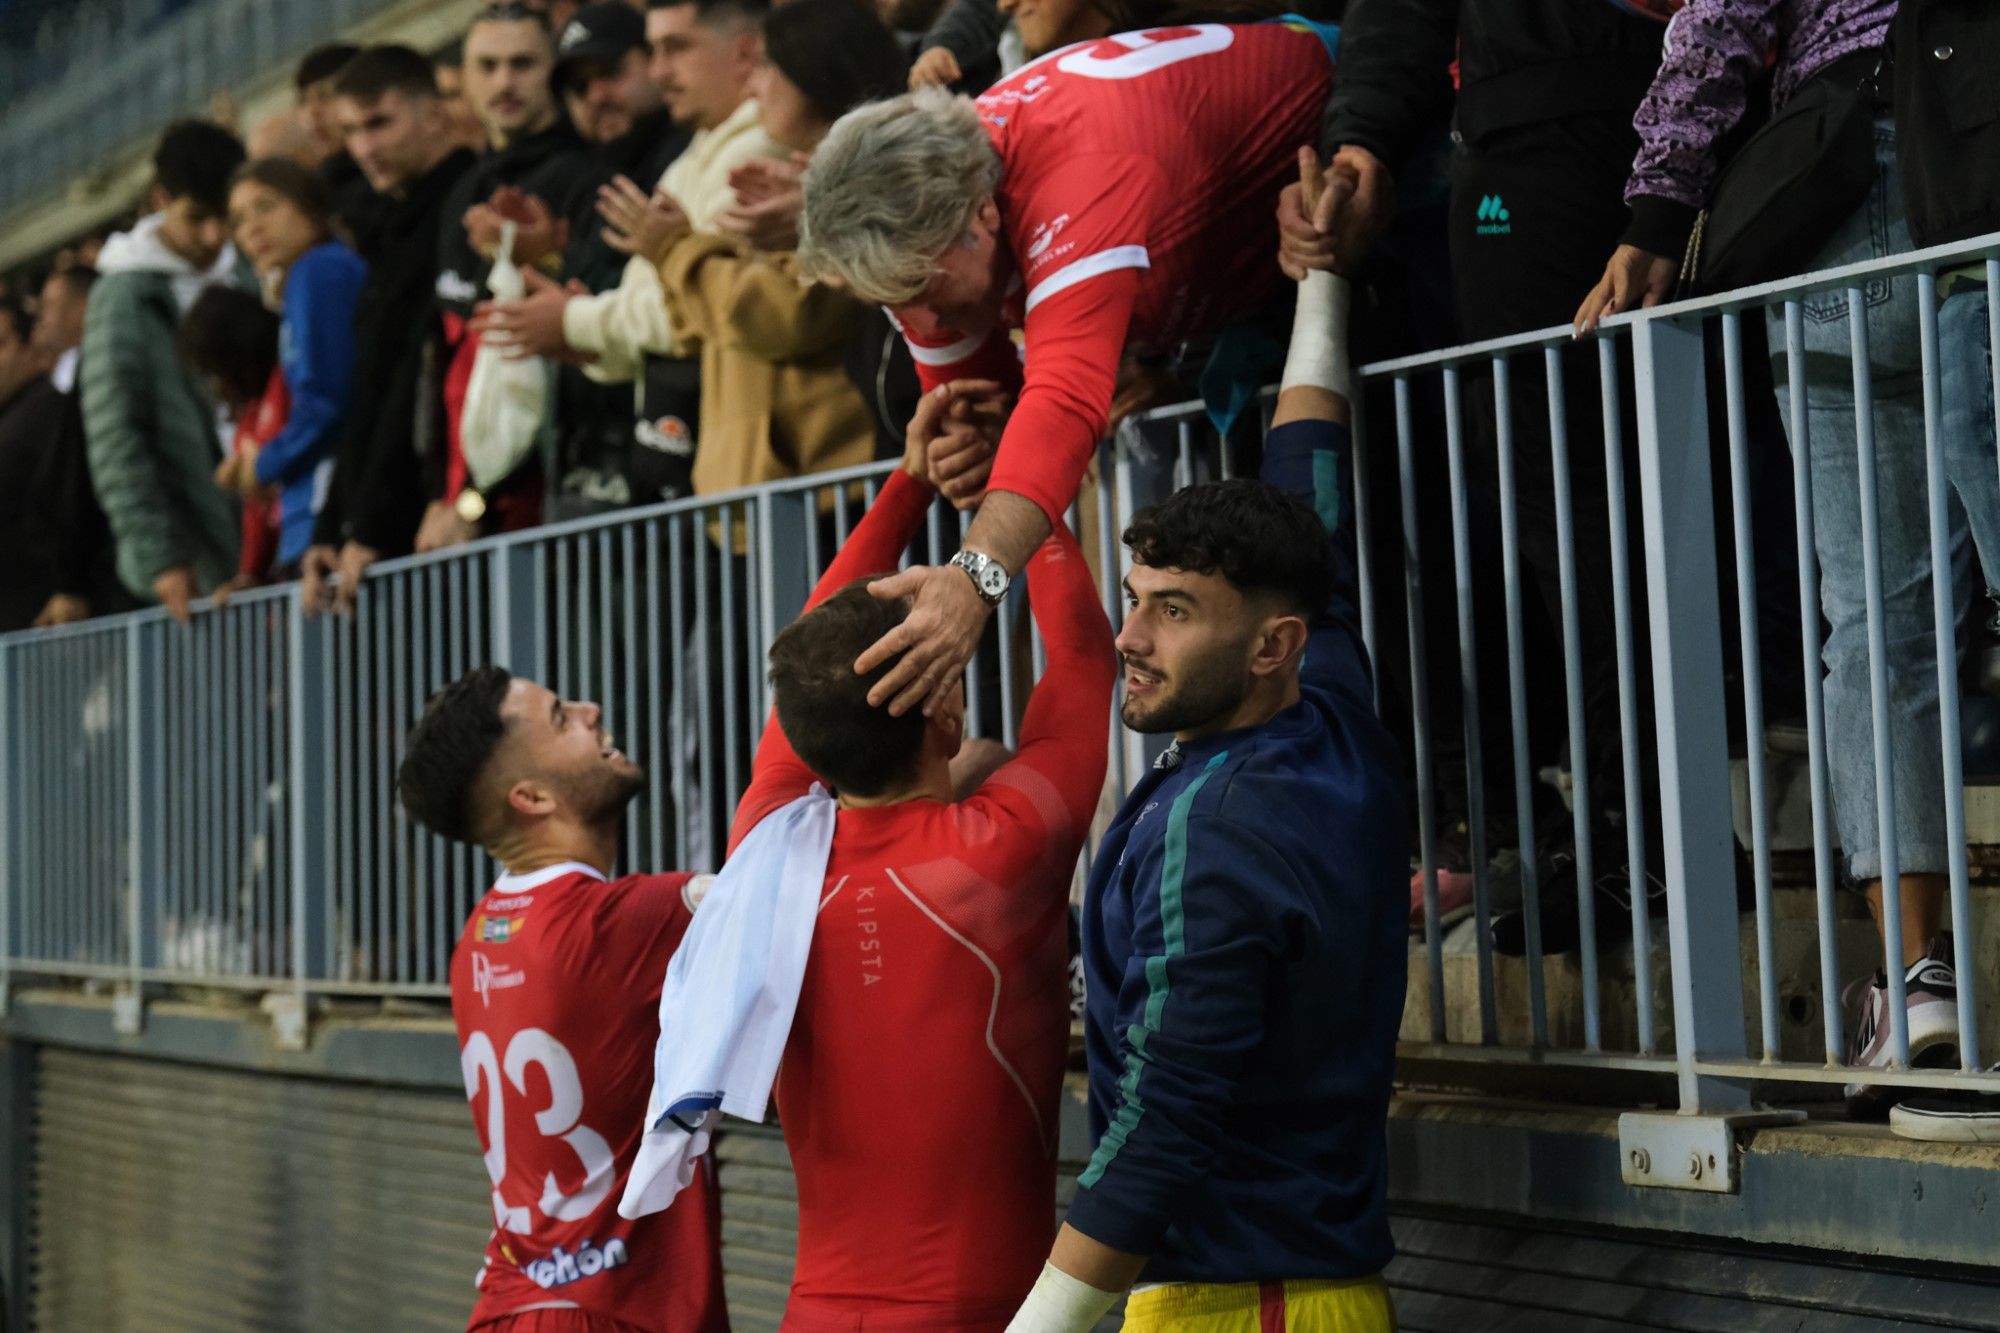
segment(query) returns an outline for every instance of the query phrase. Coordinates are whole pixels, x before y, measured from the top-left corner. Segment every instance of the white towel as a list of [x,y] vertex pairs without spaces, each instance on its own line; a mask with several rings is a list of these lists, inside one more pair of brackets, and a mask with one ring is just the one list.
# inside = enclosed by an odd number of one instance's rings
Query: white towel
[[623,1217],[634,1218],[666,1208],[691,1179],[721,1112],[761,1123],[798,1003],[835,826],[836,802],[817,784],[811,792],[765,817],[749,832],[715,879],[669,965],[660,1001],[660,1031],[644,1135],[618,1209]]

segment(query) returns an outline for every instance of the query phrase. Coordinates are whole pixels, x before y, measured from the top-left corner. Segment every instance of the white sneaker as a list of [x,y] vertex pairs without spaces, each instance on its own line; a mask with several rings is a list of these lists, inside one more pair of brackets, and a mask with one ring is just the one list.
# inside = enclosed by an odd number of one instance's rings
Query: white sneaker
[[[1946,1068],[1958,1062],[1957,988],[1954,970],[1948,960],[1949,936],[1939,935],[1925,955],[1907,969],[1905,976],[1906,1014],[1911,1068]],[[1881,971],[1855,981],[1843,991],[1843,1003],[1854,1015],[1846,1063],[1863,1068],[1888,1068],[1892,1053],[1892,1029],[1889,1020],[1889,998],[1885,975]],[[1878,1120],[1898,1091],[1889,1085],[1850,1083],[1845,1089],[1851,1115]]]

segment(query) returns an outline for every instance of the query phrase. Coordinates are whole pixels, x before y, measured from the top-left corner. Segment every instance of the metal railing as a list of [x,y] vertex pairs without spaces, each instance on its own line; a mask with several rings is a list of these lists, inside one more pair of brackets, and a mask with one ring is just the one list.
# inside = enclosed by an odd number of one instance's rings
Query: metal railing
[[215,92],[239,88],[401,0],[200,0],[163,16],[157,0],[107,7],[104,21],[78,22],[72,15],[61,15],[61,73],[30,79],[24,68],[0,83],[0,198],[11,213],[58,195],[72,181],[108,164],[116,155],[148,141],[176,116],[203,113]]
[[[2000,1086],[1979,1072],[1978,999],[1958,732],[1957,643],[1934,274],[1982,261],[1990,315],[2000,304],[2000,237],[1618,317],[1590,341],[1552,329],[1364,367],[1353,480],[1366,638],[1384,714],[1408,747],[1424,915],[1406,1030],[1406,1053],[1678,1074],[1684,1110],[1741,1106],[1755,1081]],[[883,464],[537,529],[375,567],[352,618],[305,619],[289,587],[255,591],[178,626],[156,611],[0,639],[0,995],[8,971],[296,993],[441,996],[458,927],[494,872],[485,857],[415,829],[393,799],[404,734],[428,694],[472,664],[491,660],[606,706],[610,726],[654,780],[627,823],[627,868],[709,868],[768,706],[763,655],[887,473]],[[1809,302],[1899,281],[1920,285],[1925,484],[1939,576],[1932,600],[1958,981],[1960,1070],[1843,1068],[1842,915],[1835,847],[1834,786],[1821,685],[1820,596],[1810,451],[1760,437],[1745,317],[1773,309],[1784,422],[1805,421],[1812,369],[1801,341]],[[1195,406],[1150,412],[1104,445],[1072,515],[1116,620],[1125,558],[1117,536],[1136,507],[1188,481],[1246,468],[1254,441],[1222,445]],[[1811,913],[1783,918],[1763,636],[1788,616],[1801,628]],[[1044,660],[1018,588],[968,673],[971,732],[1007,740]],[[1542,848],[1556,843],[1585,887],[1622,863],[1658,894],[1577,895],[1574,950],[1548,951]],[[1792,516],[1798,532],[1780,551],[1799,579],[1796,606],[1761,615],[1760,501]],[[1454,932],[1438,920],[1447,796],[1459,797],[1475,910]],[[940,504],[909,558],[937,562],[955,549],[964,519]],[[1155,743],[1113,725],[1113,787],[1137,780]],[[1817,966],[1783,986],[1778,945],[1807,928]],[[1729,713],[1741,710],[1744,845],[1736,850]],[[1875,468],[1870,377],[1857,373],[1858,457]],[[1521,956],[1496,955],[1492,928],[1518,895]],[[1873,559],[1882,526],[1867,488],[1854,524]],[[1535,563],[1560,594],[1541,626],[1531,589]],[[1873,661],[1883,657],[1881,588],[1868,589]],[[1559,831],[1539,808],[1559,786],[1570,793]],[[1889,685],[1871,694],[1877,736],[1889,729]],[[1893,922],[1898,860],[1892,835],[1883,848]],[[1870,365],[1864,320],[1851,364]]]

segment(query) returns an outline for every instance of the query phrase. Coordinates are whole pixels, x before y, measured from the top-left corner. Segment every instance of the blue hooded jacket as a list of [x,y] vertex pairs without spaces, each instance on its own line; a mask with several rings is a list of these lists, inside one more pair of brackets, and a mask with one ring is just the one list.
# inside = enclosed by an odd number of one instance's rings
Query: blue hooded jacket
[[295,262],[286,276],[280,331],[280,367],[292,403],[284,428],[257,453],[256,473],[259,483],[280,487],[280,536],[278,560],[285,565],[300,559],[310,544],[316,514],[325,499],[335,447],[346,410],[355,356],[354,314],[366,275],[366,264],[341,242],[329,241],[310,249]]

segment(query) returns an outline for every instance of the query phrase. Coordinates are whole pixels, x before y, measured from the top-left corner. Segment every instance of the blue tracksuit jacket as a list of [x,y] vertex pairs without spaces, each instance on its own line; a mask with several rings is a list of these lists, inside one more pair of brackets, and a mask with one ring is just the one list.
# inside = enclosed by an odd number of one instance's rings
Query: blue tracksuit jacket
[[1386,1112],[1406,980],[1407,830],[1397,754],[1372,709],[1369,666],[1354,622],[1353,534],[1345,503],[1348,439],[1346,429],[1315,420],[1276,428],[1266,441],[1263,478],[1309,500],[1334,532],[1344,574],[1333,604],[1313,627],[1301,672],[1301,700],[1263,725],[1171,747],[1120,810],[1093,864],[1083,918],[1092,1129],[1098,1144],[1067,1217],[1084,1234],[1120,1250],[1151,1256],[1143,1280],[1218,1282],[1357,1277],[1381,1271],[1394,1253],[1386,1213]]

